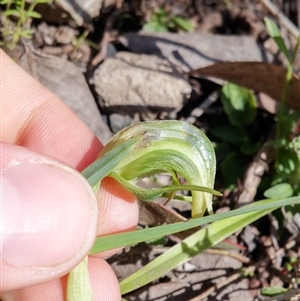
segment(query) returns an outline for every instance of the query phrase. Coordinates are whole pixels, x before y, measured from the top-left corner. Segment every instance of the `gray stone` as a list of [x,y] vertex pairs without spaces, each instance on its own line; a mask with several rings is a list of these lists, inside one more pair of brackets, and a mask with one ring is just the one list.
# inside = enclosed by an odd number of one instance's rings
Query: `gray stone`
[[117,113],[113,113],[109,115],[109,124],[111,129],[113,133],[117,133],[118,132],[122,129],[134,123],[133,118],[128,115],[122,115]]
[[70,14],[77,24],[78,26],[82,26],[85,22],[90,22],[94,17],[98,16],[103,3],[103,0],[88,0],[90,1],[82,0],[55,0],[55,3],[62,7],[64,10]]
[[228,61],[245,61],[272,62],[273,56],[266,53],[262,45],[256,42],[253,38],[248,36],[212,35],[196,33],[184,33],[180,34],[166,33],[151,33],[141,32],[139,33],[131,33],[120,36],[119,41],[131,51],[139,53],[157,55],[166,59],[184,71],[188,71],[208,66],[217,62]]
[[122,114],[140,112],[138,113],[157,112],[171,112],[180,110],[184,102],[190,95],[192,88],[182,75],[166,60],[153,55],[140,55],[127,52],[118,52],[115,58],[108,58],[94,71],[93,82],[98,98],[98,103],[103,111],[112,112],[122,112]]

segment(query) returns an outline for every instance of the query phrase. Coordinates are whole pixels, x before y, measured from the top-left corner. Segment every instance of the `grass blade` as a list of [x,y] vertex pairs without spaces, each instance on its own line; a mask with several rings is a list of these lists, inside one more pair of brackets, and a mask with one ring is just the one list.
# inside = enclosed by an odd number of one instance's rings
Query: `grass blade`
[[[238,230],[269,213],[276,208],[269,208],[269,209],[252,212],[217,221],[198,231],[173,247],[127,278],[120,283],[122,294],[126,294],[147,284],[163,276],[171,270],[194,256],[215,245]],[[260,204],[269,203],[270,200],[260,201]]]
[[281,52],[284,54],[287,59],[290,64],[291,62],[291,56],[281,35],[280,31],[277,26],[273,20],[267,17],[264,18],[264,19],[268,33],[273,38]]
[[135,244],[149,240],[179,232],[226,218],[232,217],[251,212],[271,209],[275,209],[282,206],[300,204],[300,196],[281,200],[267,200],[256,202],[250,205],[234,210],[227,212],[194,219],[184,222],[180,222],[151,228],[123,233],[113,234],[97,238],[95,243],[90,253],[92,254],[116,248]]
[[93,187],[113,170],[117,166],[119,162],[123,159],[132,151],[142,138],[142,136],[140,135],[131,138],[118,145],[107,152],[101,157],[88,167],[82,171],[82,175],[88,180],[89,184]]

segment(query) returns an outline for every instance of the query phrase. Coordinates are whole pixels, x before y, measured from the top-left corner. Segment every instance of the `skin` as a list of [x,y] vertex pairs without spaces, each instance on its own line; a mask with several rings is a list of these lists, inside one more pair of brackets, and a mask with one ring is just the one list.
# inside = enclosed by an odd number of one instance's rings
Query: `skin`
[[[1,141],[5,143],[0,145],[3,153],[9,148],[8,156],[22,156],[22,151],[27,157],[46,158],[60,167],[66,164],[74,169],[81,171],[96,159],[102,147],[101,143],[86,126],[75,115],[71,110],[67,107],[51,92],[31,77],[9,58],[5,53],[0,50],[1,82]],[[87,245],[80,254],[69,254],[65,256],[69,264],[60,263],[60,266],[47,268],[42,278],[29,276],[17,277],[23,270],[17,266],[12,269],[5,261],[1,261],[1,270],[3,278],[1,299],[5,301],[9,300],[28,301],[42,300],[46,301],[54,300],[61,301],[65,300],[66,278],[66,273],[76,266],[88,253],[96,236],[135,229],[138,219],[138,207],[136,198],[112,179],[107,177],[102,182],[97,198],[90,196],[91,210],[87,210],[86,216],[82,213],[82,222],[75,226],[80,232],[85,218],[91,218],[97,220],[89,231],[89,237]],[[116,301],[121,299],[117,277],[104,259],[118,251],[116,250],[97,255],[89,258],[89,268],[94,297],[94,300]],[[41,257],[48,247],[46,239],[41,246],[37,245]],[[50,192],[54,195],[59,194],[54,185]],[[40,192],[42,197],[51,193],[44,189]],[[5,170],[5,160],[2,160],[2,171]],[[85,180],[79,179],[87,190]],[[4,206],[9,199],[2,198]],[[76,245],[78,239],[75,234],[74,239]],[[75,256],[76,262],[69,260]],[[59,254],[60,258],[64,258],[64,254]],[[98,210],[95,205],[96,200],[98,204]],[[11,280],[5,281],[6,276]],[[81,178],[80,174],[75,176]],[[78,246],[83,242],[79,241]],[[72,173],[71,168],[68,172]],[[21,146],[26,148],[17,148]]]

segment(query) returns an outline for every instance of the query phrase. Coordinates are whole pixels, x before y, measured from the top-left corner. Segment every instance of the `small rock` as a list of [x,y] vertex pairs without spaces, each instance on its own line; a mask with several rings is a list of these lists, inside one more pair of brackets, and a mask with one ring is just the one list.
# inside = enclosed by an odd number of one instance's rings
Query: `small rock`
[[133,118],[132,118],[128,115],[123,115],[116,113],[111,113],[109,117],[109,122],[110,128],[113,133],[116,133],[122,129],[132,124],[133,122]]
[[120,111],[124,114],[137,112],[141,113],[154,112],[166,112],[179,111],[183,105],[184,101],[189,97],[192,89],[188,82],[184,78],[169,62],[154,55],[140,55],[127,52],[118,52],[115,58],[108,58],[94,71],[93,81],[99,104],[103,111],[110,112]]

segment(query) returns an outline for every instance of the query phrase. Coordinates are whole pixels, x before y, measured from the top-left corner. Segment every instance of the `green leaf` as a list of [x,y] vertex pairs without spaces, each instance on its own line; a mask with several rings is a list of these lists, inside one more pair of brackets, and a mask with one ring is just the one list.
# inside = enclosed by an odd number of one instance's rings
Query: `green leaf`
[[236,126],[230,125],[222,125],[220,126],[216,126],[209,129],[212,134],[223,141],[228,142],[235,145],[240,145],[240,144],[247,136],[242,132]]
[[239,127],[247,125],[253,122],[256,116],[257,104],[254,95],[250,90],[237,85],[232,83],[228,83],[222,87],[221,100],[224,110],[228,117],[231,124]]
[[264,289],[261,290],[261,294],[264,296],[276,296],[276,295],[284,293],[288,291],[288,290],[282,287],[272,286],[274,287],[268,287]]
[[89,274],[88,268],[88,264],[87,262],[88,258],[87,256],[85,260],[84,260],[75,268],[68,274],[67,289],[66,295],[67,301],[93,301],[92,290]]
[[32,18],[36,18],[38,19],[42,17],[43,16],[39,13],[35,11],[26,11],[25,14],[26,16]]
[[111,150],[106,145],[100,154],[100,158],[98,159],[92,164],[84,170],[82,171],[82,175],[88,180],[89,184],[93,187],[113,170],[119,163],[122,160],[132,151],[134,147],[136,147],[142,138],[142,135],[138,135],[134,137],[130,137],[127,139],[121,139],[114,144],[113,147],[110,144]]
[[150,21],[143,26],[143,30],[149,32],[167,32],[168,30],[168,23],[169,21],[167,13],[164,9],[159,9],[154,12]]
[[260,147],[262,143],[263,139],[261,138],[257,141],[253,142],[255,141],[250,140],[250,138],[249,137],[245,137],[245,139],[243,140],[241,145],[240,148],[241,153],[245,155],[252,155],[256,154]]
[[279,199],[291,197],[293,195],[293,191],[292,186],[288,183],[280,183],[282,184],[278,184],[268,189],[264,192],[264,195],[266,198],[278,200]]
[[21,31],[20,35],[22,35],[20,36],[26,39],[30,39],[32,36],[32,34],[36,31],[32,29],[27,29],[22,31]]
[[266,200],[254,203],[235,210],[223,213],[192,219],[188,221],[175,223],[141,230],[131,231],[124,233],[113,234],[97,238],[90,254],[101,252],[128,245],[132,245],[152,239],[176,233],[226,218],[237,216],[239,215],[256,211],[261,211],[271,209],[275,209],[282,206],[293,205],[300,204],[300,196],[287,199],[279,200]]
[[194,31],[194,27],[191,22],[181,17],[176,16],[170,19],[178,26],[178,27],[187,32],[192,32]]
[[287,139],[283,138],[281,139],[279,139],[268,141],[266,144],[275,148],[286,147],[289,145],[289,141]]
[[220,165],[221,170],[222,178],[225,184],[229,189],[233,189],[237,186],[238,180],[238,179],[242,179],[244,174],[244,170],[247,164],[247,159],[243,156],[237,152],[233,152],[226,156],[226,157]]
[[[262,210],[248,213],[217,221],[202,229],[193,234],[161,255],[145,266],[121,282],[120,285],[122,294],[126,294],[147,284],[158,278],[163,276],[168,272],[196,255],[213,246],[220,242],[227,237],[240,229],[274,210],[274,207]],[[261,204],[270,204],[270,200],[258,202]],[[250,209],[254,204],[246,206]]]
[[156,21],[151,21],[147,23],[143,26],[143,31],[150,32],[167,32],[168,30],[166,24],[161,24],[160,22]]
[[281,128],[281,132],[282,138],[284,137],[288,137],[291,133],[295,127],[300,117],[300,112],[296,112],[290,113],[289,111],[290,109],[286,107],[285,108],[284,113],[281,117],[280,115]]
[[234,146],[228,143],[224,142],[220,143],[219,143],[215,146],[215,150],[218,163],[219,162],[223,162],[223,161],[231,152],[235,151],[235,150]]
[[299,171],[300,165],[299,158],[294,150],[282,148],[278,150],[278,156],[277,161],[278,159],[277,167],[279,172],[286,175],[290,175],[295,172]]
[[18,17],[20,16],[20,12],[14,9],[12,9],[4,11],[4,16],[10,17],[11,16]]
[[282,37],[280,32],[277,26],[274,21],[267,17],[265,17],[264,20],[265,21],[267,30],[269,34],[274,40],[282,53],[284,54],[290,64],[291,62],[291,56]]
[[158,9],[154,12],[153,17],[157,16],[161,17],[165,17],[166,18],[168,14],[167,14],[166,10],[165,10],[161,8]]

